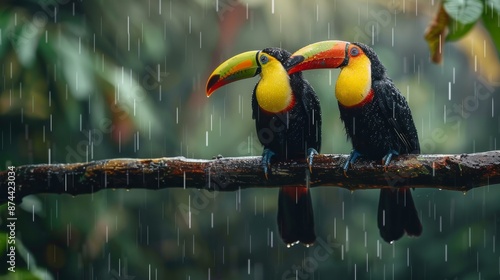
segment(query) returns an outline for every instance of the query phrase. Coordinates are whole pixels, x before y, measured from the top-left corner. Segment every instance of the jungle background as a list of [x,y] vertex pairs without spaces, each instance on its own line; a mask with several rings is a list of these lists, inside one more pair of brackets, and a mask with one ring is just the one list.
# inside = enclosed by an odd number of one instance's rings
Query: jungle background
[[[219,154],[226,156],[261,155],[262,148],[257,139],[251,113],[251,93],[258,78],[239,81],[222,88],[208,100],[204,91],[206,78],[219,63],[238,53],[274,46],[294,51],[310,43],[325,40],[360,41],[373,47],[412,109],[423,154],[468,153],[496,150],[500,127],[499,101],[500,67],[498,56],[500,3],[496,1],[460,1],[469,5],[466,11],[458,9],[449,24],[451,37],[438,42],[442,59],[440,64],[433,63],[424,35],[439,9],[440,1],[327,1],[201,0],[189,1],[161,0],[123,1],[81,0],[11,1],[0,2],[0,169],[27,164],[83,162],[111,158],[150,158],[180,156],[208,159]],[[16,273],[6,272],[6,205],[1,206],[0,279],[329,279],[333,274],[339,279],[492,279],[500,276],[500,259],[498,239],[500,189],[498,185],[481,187],[465,193],[419,188],[412,193],[425,230],[420,238],[403,237],[393,245],[385,244],[379,235],[375,221],[379,191],[357,191],[353,193],[341,188],[321,187],[312,189],[318,243],[310,249],[300,245],[288,249],[280,240],[276,227],[277,189],[258,188],[232,192],[211,193],[197,190],[175,189],[153,191],[133,190],[107,190],[88,195],[41,195],[26,197],[17,208],[17,252]],[[338,70],[316,70],[304,73],[321,100],[323,119],[323,153],[350,153],[351,145],[346,139],[333,91]]]

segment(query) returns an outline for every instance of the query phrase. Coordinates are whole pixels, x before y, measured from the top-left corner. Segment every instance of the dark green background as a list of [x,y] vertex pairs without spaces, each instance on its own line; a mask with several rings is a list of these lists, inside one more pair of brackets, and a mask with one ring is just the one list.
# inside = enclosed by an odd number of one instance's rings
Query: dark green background
[[[419,134],[423,153],[470,153],[496,149],[500,126],[498,109],[500,70],[497,54],[489,34],[479,25],[459,41],[443,45],[443,63],[433,65],[423,34],[439,6],[428,1],[393,1],[374,3],[363,1],[249,1],[219,0],[217,11],[215,1],[170,1],[166,0],[120,1],[88,0],[26,1],[3,1],[0,5],[0,169],[27,164],[79,162],[120,157],[148,158],[175,156],[208,159],[215,155],[234,156],[258,155],[262,152],[251,117],[251,92],[258,78],[237,82],[222,88],[208,100],[203,90],[208,75],[222,61],[241,52],[275,46],[294,51],[309,43],[330,39],[365,42],[374,48],[398,87],[409,102]],[[102,191],[89,196],[43,195],[26,197],[17,208],[18,273],[0,276],[6,279],[283,279],[378,279],[494,279],[500,277],[498,186],[487,186],[465,193],[418,188],[413,194],[424,228],[423,236],[416,238],[404,237],[394,245],[385,244],[379,236],[376,224],[377,191],[359,191],[352,193],[340,188],[316,188],[312,190],[318,242],[312,249],[299,246],[287,249],[277,235],[276,218],[277,189],[254,189],[228,193],[210,193],[196,190],[124,191]],[[323,113],[323,153],[349,153],[351,144],[346,140],[333,92],[338,70],[315,70],[305,74],[319,95]],[[5,267],[5,242],[0,242],[0,267]],[[2,228],[4,232],[6,209],[2,206]]]

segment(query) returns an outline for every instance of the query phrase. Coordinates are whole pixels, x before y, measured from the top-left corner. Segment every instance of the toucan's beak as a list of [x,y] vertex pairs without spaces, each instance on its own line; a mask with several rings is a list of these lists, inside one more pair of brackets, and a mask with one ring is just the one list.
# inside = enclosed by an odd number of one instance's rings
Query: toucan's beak
[[225,85],[235,81],[247,78],[251,78],[260,73],[260,66],[257,61],[257,56],[260,51],[249,51],[237,55],[232,57],[224,62],[215,69],[208,79],[206,86],[206,91],[207,97],[211,95],[215,90]]
[[347,52],[350,42],[332,40],[330,41],[323,41],[311,44],[304,47],[292,54],[292,56],[286,61],[284,65],[287,70],[289,75],[297,72],[311,69],[328,68],[338,68],[347,65],[348,59]]

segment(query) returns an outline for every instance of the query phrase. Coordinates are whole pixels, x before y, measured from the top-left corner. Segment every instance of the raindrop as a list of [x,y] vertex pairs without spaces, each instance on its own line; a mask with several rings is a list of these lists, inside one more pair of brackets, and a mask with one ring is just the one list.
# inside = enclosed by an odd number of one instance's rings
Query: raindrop
[[344,201],[342,201],[342,220],[344,220]]
[[349,233],[348,226],[346,226],[346,252],[348,252],[349,246]]
[[411,266],[410,265],[410,259],[409,248],[407,248],[407,267]]
[[394,32],[394,27],[391,27],[391,46],[394,47],[394,37],[395,39]]
[[334,218],[334,239],[336,239],[337,233],[337,227],[336,218]]
[[444,110],[443,114],[444,118],[444,122],[446,125],[446,114],[447,116],[446,103],[444,106]]
[[366,255],[366,272],[369,272],[369,257],[367,252]]
[[494,234],[492,237],[492,245],[493,253],[495,253],[495,249],[496,245],[495,247],[496,238]]
[[225,248],[223,245],[222,250],[222,264],[225,264]]
[[377,239],[377,245],[376,243],[377,253],[377,257],[381,259],[382,259],[381,245],[380,240]]
[[468,230],[468,245],[470,249],[471,246],[471,227],[469,227]]
[[316,22],[319,22],[319,6],[317,3],[316,8]]
[[494,98],[492,98],[491,103],[491,109],[492,115],[491,115],[493,119],[494,115]]
[[189,194],[188,199],[188,228],[191,229],[191,197]]
[[253,236],[249,235],[249,252],[251,255],[252,251],[252,237]]
[[195,255],[195,236],[193,233],[192,240],[192,245],[193,249],[192,250],[192,254]]
[[445,262],[447,262],[448,253],[447,250],[447,244],[445,244]]

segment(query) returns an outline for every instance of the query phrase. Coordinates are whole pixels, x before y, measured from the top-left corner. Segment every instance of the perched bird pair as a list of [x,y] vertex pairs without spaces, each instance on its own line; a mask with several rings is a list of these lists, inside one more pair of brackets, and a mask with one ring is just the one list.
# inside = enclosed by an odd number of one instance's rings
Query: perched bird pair
[[[314,155],[320,151],[321,141],[321,111],[318,98],[310,84],[302,76],[301,71],[320,68],[341,68],[334,92],[339,104],[340,116],[344,124],[348,138],[352,141],[353,149],[344,167],[344,173],[361,156],[370,159],[382,159],[384,167],[388,165],[394,155],[414,153],[420,153],[418,137],[409,106],[404,98],[387,75],[384,67],[373,50],[364,44],[339,41],[323,41],[306,46],[291,55],[288,51],[277,48],[267,48],[260,51],[250,51],[234,56],[217,67],[208,79],[206,90],[208,97],[221,86],[241,79],[253,77],[260,73],[261,78],[254,89],[252,97],[253,118],[256,122],[257,135],[264,148],[262,163],[266,177],[271,158],[279,160],[290,158],[307,158],[311,168]],[[281,187],[279,192],[278,209],[278,225],[280,236],[288,246],[301,242],[308,246],[313,244],[316,239],[312,204],[309,189],[305,186],[299,187]],[[422,228],[409,188],[385,188],[380,191],[378,214],[378,226],[383,239],[388,242],[392,242],[400,238],[405,232],[411,236],[420,236]]]

